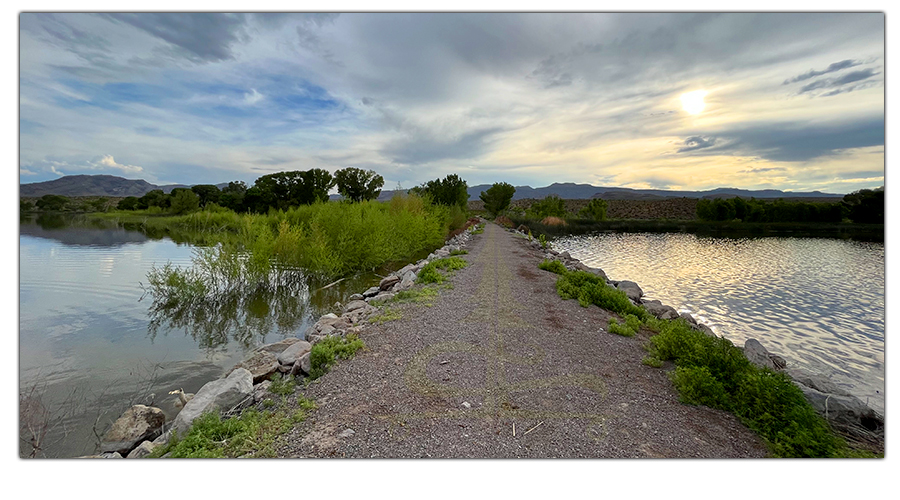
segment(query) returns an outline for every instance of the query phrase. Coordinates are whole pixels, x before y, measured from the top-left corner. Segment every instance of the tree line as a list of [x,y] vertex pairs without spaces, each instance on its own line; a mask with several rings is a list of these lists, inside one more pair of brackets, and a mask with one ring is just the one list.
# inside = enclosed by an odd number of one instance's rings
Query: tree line
[[841,222],[847,219],[857,223],[884,223],[884,189],[875,190],[863,189],[846,195],[839,203],[794,201],[789,202],[780,199],[770,202],[753,198],[748,200],[738,197],[727,199],[720,198],[699,200],[697,207],[697,219],[711,221],[776,222]]

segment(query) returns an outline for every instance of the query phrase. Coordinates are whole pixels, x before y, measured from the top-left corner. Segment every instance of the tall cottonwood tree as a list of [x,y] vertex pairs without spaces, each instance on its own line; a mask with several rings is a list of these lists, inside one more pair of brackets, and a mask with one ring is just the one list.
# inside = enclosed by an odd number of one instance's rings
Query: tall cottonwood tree
[[357,202],[376,199],[379,195],[384,182],[383,177],[371,170],[366,171],[355,167],[349,167],[335,171],[335,180],[339,192],[344,198],[353,202]]

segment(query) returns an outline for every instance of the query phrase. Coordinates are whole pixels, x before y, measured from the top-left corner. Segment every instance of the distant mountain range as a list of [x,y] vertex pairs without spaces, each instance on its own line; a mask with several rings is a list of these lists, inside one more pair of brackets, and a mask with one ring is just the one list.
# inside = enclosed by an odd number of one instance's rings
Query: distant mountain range
[[[517,186],[513,199],[533,198],[541,199],[551,195],[556,195],[564,199],[579,199],[602,198],[607,200],[628,199],[662,199],[671,197],[704,198],[728,198],[738,196],[748,198],[752,197],[765,199],[784,198],[841,198],[842,194],[823,193],[818,191],[808,192],[786,192],[778,190],[749,190],[733,188],[720,188],[704,191],[674,191],[651,189],[636,189],[612,187],[600,187],[587,184],[563,183],[555,183],[545,187],[535,188],[528,186]],[[20,184],[20,196],[39,197],[48,194],[71,196],[112,196],[116,197],[141,196],[154,189],[160,189],[168,193],[174,188],[191,186],[181,184],[155,185],[139,179],[135,180],[109,175],[69,175],[55,180],[35,183]],[[484,184],[468,187],[469,201],[478,200],[480,193],[489,189],[491,185]],[[394,191],[384,189],[379,196],[379,200],[386,200],[393,197]],[[223,188],[228,183],[220,183],[218,187]],[[340,198],[337,194],[331,198]]]
[[[167,193],[176,188],[188,188],[192,186],[182,184],[158,185],[152,184],[140,179],[134,180],[111,175],[69,175],[50,181],[24,184],[20,184],[20,196],[27,197],[38,197],[50,194],[69,196],[109,196],[113,197],[142,196],[153,189],[160,189]],[[225,187],[228,183],[216,184],[220,188]]]

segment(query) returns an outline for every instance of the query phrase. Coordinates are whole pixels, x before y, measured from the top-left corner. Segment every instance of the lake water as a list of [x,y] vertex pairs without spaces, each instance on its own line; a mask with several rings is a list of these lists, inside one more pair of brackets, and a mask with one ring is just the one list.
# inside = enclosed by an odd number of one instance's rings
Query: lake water
[[554,248],[571,254],[589,266],[602,268],[611,280],[630,280],[639,284],[647,297],[687,312],[740,347],[748,338],[756,338],[771,352],[781,355],[792,365],[831,375],[835,382],[880,412],[884,413],[885,337],[885,244],[832,239],[802,238],[708,238],[685,234],[657,234],[637,233],[566,237],[553,241]]
[[[167,393],[178,388],[191,393],[234,366],[254,347],[290,336],[301,336],[308,325],[350,294],[363,290],[379,279],[375,274],[360,275],[325,290],[317,290],[325,284],[310,282],[297,270],[279,274],[286,283],[278,292],[258,292],[206,307],[169,310],[154,309],[152,297],[143,297],[142,284],[153,265],[190,266],[193,247],[164,239],[151,239],[140,233],[80,219],[45,217],[20,220],[20,284],[19,371],[20,405],[30,415],[19,422],[34,422],[33,428],[47,428],[39,456],[68,457],[94,453],[99,435],[132,403],[152,403],[164,410],[171,419],[177,412],[176,397]],[[24,443],[19,449],[28,457],[33,446]]]

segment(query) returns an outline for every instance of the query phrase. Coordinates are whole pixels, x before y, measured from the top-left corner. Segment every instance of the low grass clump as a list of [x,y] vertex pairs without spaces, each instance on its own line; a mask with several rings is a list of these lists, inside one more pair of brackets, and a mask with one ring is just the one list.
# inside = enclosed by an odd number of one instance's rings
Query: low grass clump
[[468,254],[468,251],[464,249],[455,249],[451,251],[449,255],[452,256],[464,255]]
[[454,256],[435,260],[423,267],[418,274],[416,281],[418,283],[442,283],[446,278],[445,274],[439,271],[442,270],[449,272],[448,273],[465,267],[469,264],[464,259]]
[[398,320],[402,318],[402,314],[396,309],[389,307],[379,314],[373,316],[368,319],[368,322],[374,324],[379,325],[391,321]]
[[561,275],[566,274],[567,270],[563,264],[558,260],[550,261],[546,259],[539,264],[539,269],[549,271]]
[[335,336],[329,336],[315,344],[312,348],[310,355],[310,371],[309,378],[313,380],[318,378],[328,372],[331,366],[335,364],[338,359],[348,359],[353,357],[357,351],[365,347],[364,342],[355,335],[351,334],[343,338]]
[[268,389],[271,393],[284,396],[289,395],[294,393],[296,386],[295,380],[293,376],[287,375],[284,376],[277,373],[272,375],[270,379],[271,383]]
[[472,234],[482,234],[484,231],[484,223],[481,223],[477,225],[475,230],[472,231]]
[[627,337],[634,337],[642,325],[641,320],[636,316],[632,314],[628,314],[625,316],[626,324],[619,324],[615,318],[610,319],[608,327],[608,332]]
[[399,303],[423,303],[428,306],[432,305],[438,294],[438,290],[433,286],[427,286],[413,290],[405,290],[397,293],[392,300]]

